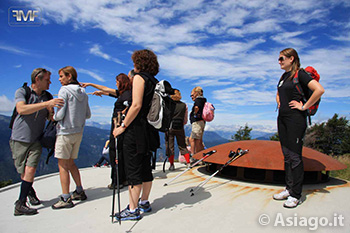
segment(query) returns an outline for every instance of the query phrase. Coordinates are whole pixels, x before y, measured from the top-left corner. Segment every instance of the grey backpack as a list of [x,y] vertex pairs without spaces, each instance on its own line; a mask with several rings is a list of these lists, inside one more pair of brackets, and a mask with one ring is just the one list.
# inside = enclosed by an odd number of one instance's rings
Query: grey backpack
[[176,103],[171,99],[170,95],[175,93],[170,84],[167,80],[162,80],[156,84],[154,92],[149,111],[147,117],[149,124],[159,131],[164,132],[168,131],[170,127],[176,105]]

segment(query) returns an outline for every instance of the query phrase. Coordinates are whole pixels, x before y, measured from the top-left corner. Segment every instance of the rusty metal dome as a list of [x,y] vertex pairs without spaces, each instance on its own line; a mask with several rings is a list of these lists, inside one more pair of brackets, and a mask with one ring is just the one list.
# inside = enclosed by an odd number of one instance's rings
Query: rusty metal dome
[[[234,178],[253,181],[279,183],[284,183],[284,158],[281,149],[280,143],[276,141],[252,140],[246,140],[227,143],[215,146],[202,151],[194,155],[194,159],[199,159],[204,155],[202,154],[212,150],[216,150],[216,153],[204,160],[207,166],[207,170],[211,171],[215,171],[229,160],[228,156],[231,150],[235,151],[239,148],[249,150],[249,152],[232,163],[221,172],[222,175],[226,175]],[[327,181],[329,177],[329,171],[345,169],[347,166],[327,155],[312,149],[303,146],[303,158],[305,175],[304,182],[307,183],[315,183]]]

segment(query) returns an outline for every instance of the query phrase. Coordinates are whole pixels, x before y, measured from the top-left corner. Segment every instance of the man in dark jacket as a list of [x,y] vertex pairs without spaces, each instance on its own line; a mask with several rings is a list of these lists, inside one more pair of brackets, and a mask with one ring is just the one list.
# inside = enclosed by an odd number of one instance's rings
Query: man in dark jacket
[[174,94],[170,97],[175,101],[176,105],[171,125],[171,127],[168,132],[165,133],[166,153],[168,157],[170,164],[169,170],[175,170],[174,161],[174,140],[176,136],[177,144],[181,154],[185,156],[187,163],[189,163],[189,159],[190,157],[189,152],[186,147],[184,126],[187,122],[188,109],[186,104],[181,101],[181,94],[178,89],[174,89]]

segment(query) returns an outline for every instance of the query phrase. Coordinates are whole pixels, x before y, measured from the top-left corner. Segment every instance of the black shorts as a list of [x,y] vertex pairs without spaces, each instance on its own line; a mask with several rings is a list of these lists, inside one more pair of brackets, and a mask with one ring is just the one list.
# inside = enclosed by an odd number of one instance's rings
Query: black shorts
[[138,185],[144,182],[148,182],[153,181],[152,169],[151,164],[151,159],[152,155],[151,152],[146,152],[138,150],[137,143],[141,142],[136,140],[146,140],[140,143],[147,143],[147,138],[140,137],[140,133],[142,134],[142,132],[137,132],[139,128],[131,126],[127,128],[127,129],[124,133],[124,139],[123,146],[124,156],[126,175],[129,185]]

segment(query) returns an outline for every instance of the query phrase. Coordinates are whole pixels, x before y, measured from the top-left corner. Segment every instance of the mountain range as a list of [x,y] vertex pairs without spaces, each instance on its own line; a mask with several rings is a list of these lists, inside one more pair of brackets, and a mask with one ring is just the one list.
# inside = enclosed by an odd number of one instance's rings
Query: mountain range
[[[102,150],[106,140],[109,138],[110,125],[104,125],[94,122],[92,127],[90,122],[84,129],[83,139],[81,144],[78,158],[75,162],[78,167],[80,168],[92,166],[97,162],[101,155]],[[9,142],[11,131],[9,128],[10,117],[2,115],[0,115],[0,149],[1,147],[0,156],[0,181],[12,180],[12,182],[16,182],[20,181],[19,175],[16,171],[13,162],[11,151],[9,146]],[[43,153],[36,171],[36,176],[57,172],[58,172],[57,161],[54,157],[50,157],[48,164],[45,164],[48,152],[43,148]],[[229,142],[228,140],[220,136],[216,132],[206,131],[203,136],[203,140],[207,148],[220,144]],[[164,161],[165,157],[165,143],[164,134],[160,133],[161,148],[157,152],[157,161]],[[185,128],[186,135],[190,135],[191,128],[189,124]],[[175,155],[178,155],[178,150],[176,146]]]

